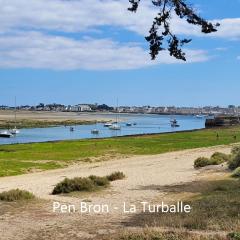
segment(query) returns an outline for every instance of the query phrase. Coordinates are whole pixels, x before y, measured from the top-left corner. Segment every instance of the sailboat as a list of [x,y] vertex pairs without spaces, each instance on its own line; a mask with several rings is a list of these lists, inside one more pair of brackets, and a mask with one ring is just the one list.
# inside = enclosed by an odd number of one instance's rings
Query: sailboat
[[171,127],[180,127],[180,126],[177,121],[176,119],[173,119],[169,122],[171,123]]
[[98,129],[94,129],[90,131],[92,132],[90,133],[95,134],[99,134],[99,130]]
[[20,133],[20,129],[19,131],[16,127],[14,128],[9,130],[10,133],[15,135]]
[[9,138],[13,136],[10,131],[6,130],[4,131],[0,131],[0,137],[3,138]]
[[104,127],[108,127],[112,126],[112,123],[108,122],[109,123],[105,123],[104,126]]
[[[91,133],[96,135],[99,134],[99,130],[96,128],[95,128],[91,130]],[[96,121],[96,125],[97,127],[97,123]]]
[[13,135],[19,134],[21,132],[19,131],[21,130],[17,129],[16,124],[17,123],[16,116],[17,112],[16,107],[16,96],[15,99],[15,108],[14,112],[15,126],[14,128],[9,130],[9,132]]
[[109,127],[110,130],[121,130],[121,127],[118,123],[118,100],[117,102],[117,111],[116,118],[116,122],[115,122],[110,126]]
[[113,125],[108,128],[111,130],[121,130],[121,126],[120,125],[116,123],[117,124],[111,124]]
[[200,119],[205,117],[205,115],[199,114],[198,115],[197,113],[196,118],[199,118]]

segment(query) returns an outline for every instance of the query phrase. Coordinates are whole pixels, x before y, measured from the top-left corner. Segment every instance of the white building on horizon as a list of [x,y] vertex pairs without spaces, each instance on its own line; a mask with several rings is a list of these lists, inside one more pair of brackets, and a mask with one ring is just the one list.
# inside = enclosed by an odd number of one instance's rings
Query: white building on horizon
[[77,105],[76,105],[68,107],[68,111],[77,112],[88,112],[93,110],[91,108],[90,105],[86,104],[79,104]]

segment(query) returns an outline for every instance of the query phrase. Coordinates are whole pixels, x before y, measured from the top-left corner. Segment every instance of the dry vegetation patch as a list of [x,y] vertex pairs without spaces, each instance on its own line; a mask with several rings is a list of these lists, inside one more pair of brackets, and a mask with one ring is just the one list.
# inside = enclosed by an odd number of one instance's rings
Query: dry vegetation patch
[[188,204],[193,208],[190,214],[182,213],[167,214],[157,213],[141,213],[134,216],[125,224],[126,226],[137,227],[143,227],[147,226],[152,227],[158,227],[190,230],[211,231],[220,231],[233,232],[231,231],[239,232],[240,230],[239,218],[240,200],[240,182],[238,179],[228,178],[223,180],[205,181],[201,181],[189,183],[182,185],[170,186],[166,186],[161,189],[174,197],[175,194],[186,192],[192,194],[193,197],[183,203]]
[[13,202],[13,201],[26,200],[34,199],[36,197],[33,194],[27,191],[18,189],[14,189],[9,191],[5,191],[1,193],[0,194],[0,201]]
[[234,170],[239,167],[240,167],[240,146],[234,146],[231,151],[231,154],[226,154],[219,152],[214,153],[210,158],[201,157],[197,158],[194,162],[194,168],[200,168],[211,165],[218,165],[223,163],[226,162],[228,163],[228,166],[230,170]]
[[121,172],[115,172],[107,176],[101,177],[93,175],[92,175],[88,177],[81,178],[83,177],[77,177],[72,179],[66,178],[55,186],[52,193],[54,195],[63,193],[80,192],[84,191],[88,192],[95,191],[99,190],[99,189],[108,187],[110,185],[110,181],[114,181],[119,180],[124,178],[126,176]]
[[[229,239],[230,240],[230,238],[228,238],[224,236],[216,234],[207,235],[207,234],[203,235],[180,231],[174,232],[176,231],[170,231],[162,232],[164,231],[151,230],[147,228],[146,229],[136,232],[128,232],[122,233],[110,238],[106,238],[105,240],[156,240],[225,240]],[[236,239],[231,239],[232,240],[238,240]]]

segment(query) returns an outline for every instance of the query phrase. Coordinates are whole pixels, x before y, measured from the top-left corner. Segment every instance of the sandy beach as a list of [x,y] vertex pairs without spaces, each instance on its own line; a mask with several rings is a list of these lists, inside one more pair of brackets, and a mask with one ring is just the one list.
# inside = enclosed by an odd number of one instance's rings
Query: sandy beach
[[[10,190],[16,188],[27,190],[32,192],[39,198],[46,200],[39,211],[36,212],[36,207],[21,210],[21,214],[3,215],[0,224],[0,229],[5,229],[1,239],[13,239],[14,234],[18,233],[18,239],[29,239],[23,237],[33,234],[33,229],[41,228],[42,234],[47,234],[47,230],[52,232],[48,239],[65,239],[62,231],[57,231],[58,227],[68,229],[74,232],[79,236],[71,239],[90,239],[95,237],[98,231],[107,232],[120,227],[122,222],[126,221],[129,216],[123,214],[119,211],[114,211],[105,216],[100,214],[96,215],[92,214],[83,215],[65,215],[52,213],[52,205],[53,201],[57,201],[72,204],[78,204],[79,202],[87,199],[92,204],[107,204],[120,207],[124,201],[131,204],[143,201],[158,201],[164,199],[165,193],[161,186],[180,184],[193,181],[198,178],[199,172],[193,168],[193,163],[196,158],[202,156],[208,157],[216,151],[220,151],[226,153],[230,152],[230,146],[219,146],[215,147],[194,149],[149,156],[141,156],[122,159],[114,159],[106,162],[92,163],[74,165],[64,169],[43,172],[11,177],[5,177],[0,179],[0,191]],[[121,171],[125,173],[126,179],[114,182],[110,188],[100,192],[90,193],[72,197],[68,196],[54,196],[50,194],[55,185],[66,177],[88,176],[92,174],[103,176],[115,171]],[[76,231],[77,223],[85,227]],[[45,239],[43,238],[34,238],[34,234],[31,239]]]
[[122,159],[117,159],[96,163],[81,163],[67,168],[23,175],[18,176],[6,177],[0,178],[0,191],[4,191],[16,188],[27,190],[34,193],[37,197],[45,199],[52,199],[65,200],[68,198],[49,195],[55,185],[66,177],[70,178],[77,177],[85,177],[91,175],[104,176],[116,171],[123,171],[127,177],[125,180],[114,182],[112,190],[117,193],[116,197],[119,201],[119,197],[133,201],[142,197],[148,197],[151,199],[154,195],[154,191],[139,190],[140,187],[153,185],[167,185],[190,181],[193,180],[198,171],[193,168],[193,163],[195,159],[201,156],[208,157],[216,151],[220,151],[226,153],[230,153],[230,147],[220,146],[219,147],[203,148],[173,152],[158,155],[146,156],[139,156]]
[[[56,112],[36,111],[17,111],[17,119],[19,120],[23,120],[27,119],[28,120],[57,121],[75,120],[88,121],[106,121],[113,120],[111,115],[108,118],[107,114],[103,114],[99,113],[95,114],[96,113],[90,113],[70,112]],[[14,118],[14,111],[6,110],[0,110],[0,120],[4,120],[6,121],[13,120]]]

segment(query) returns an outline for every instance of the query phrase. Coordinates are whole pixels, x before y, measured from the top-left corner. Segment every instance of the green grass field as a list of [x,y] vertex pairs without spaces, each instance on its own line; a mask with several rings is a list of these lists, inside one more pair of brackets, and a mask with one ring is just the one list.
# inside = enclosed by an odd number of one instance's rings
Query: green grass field
[[[125,137],[102,139],[79,140],[41,143],[8,145],[0,145],[0,176],[6,176],[22,174],[36,169],[45,170],[59,168],[77,161],[91,161],[91,158],[100,158],[103,160],[119,155],[138,155],[157,154],[179,150],[235,143],[240,141],[240,127],[231,127],[227,128],[210,129],[188,132],[183,132],[168,134],[162,134]],[[219,136],[217,139],[217,133]]]

